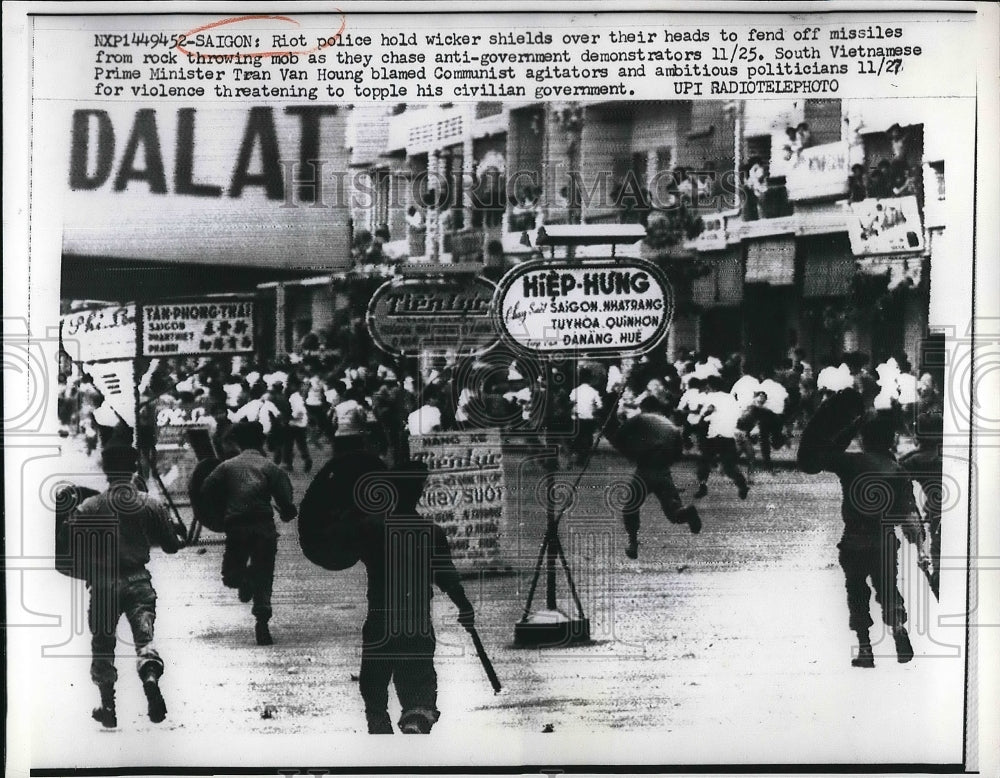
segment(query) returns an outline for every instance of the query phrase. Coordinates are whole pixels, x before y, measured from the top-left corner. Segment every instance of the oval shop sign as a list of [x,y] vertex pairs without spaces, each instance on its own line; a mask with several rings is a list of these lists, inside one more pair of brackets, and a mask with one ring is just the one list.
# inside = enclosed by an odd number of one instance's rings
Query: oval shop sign
[[374,342],[383,350],[396,356],[419,356],[424,350],[453,350],[461,356],[478,355],[493,345],[500,339],[490,312],[496,286],[484,277],[468,277],[440,279],[397,279],[384,284],[376,290],[368,306],[367,325]]
[[668,331],[674,308],[672,289],[660,270],[648,262],[632,259],[592,261],[583,260],[551,261],[539,260],[519,265],[501,279],[494,302],[494,313],[501,335],[516,348],[536,354],[568,354],[634,356],[646,353],[662,342]]

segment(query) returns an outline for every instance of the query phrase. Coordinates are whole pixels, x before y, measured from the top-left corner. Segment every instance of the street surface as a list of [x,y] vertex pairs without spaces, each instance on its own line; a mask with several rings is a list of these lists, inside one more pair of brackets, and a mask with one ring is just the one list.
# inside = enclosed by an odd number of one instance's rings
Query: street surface
[[[910,553],[900,574],[917,660],[897,665],[891,637],[881,636],[880,609],[873,601],[875,670],[851,668],[852,636],[835,547],[841,531],[839,483],[831,476],[806,476],[790,469],[788,452],[773,473],[757,473],[746,502],[718,471],[711,476],[709,496],[697,502],[705,525],[700,535],[666,522],[654,498],[643,507],[638,561],[626,559],[620,519],[606,505],[609,484],[630,471],[618,454],[602,447],[581,483],[576,502],[562,522],[562,538],[594,637],[590,645],[534,650],[513,647],[513,628],[522,611],[543,530],[544,512],[535,497],[540,468],[517,453],[505,453],[510,520],[506,547],[518,571],[468,578],[465,586],[476,607],[477,626],[505,690],[495,697],[447,596],[435,596],[441,719],[429,739],[435,748],[350,737],[366,732],[357,681],[361,625],[365,616],[365,572],[362,565],[338,574],[315,567],[300,552],[294,523],[281,528],[274,592],[273,647],[256,647],[250,610],[220,583],[221,537],[204,530],[201,543],[170,557],[154,549],[151,568],[158,595],[157,644],[168,668],[161,682],[170,714],[161,726],[148,722],[124,618],[119,626],[118,730],[105,732],[88,714],[98,695],[89,678],[89,636],[79,615],[51,633],[53,648],[31,671],[48,682],[36,701],[32,749],[43,766],[130,764],[373,764],[386,760],[406,764],[565,762],[598,763],[959,762],[961,758],[963,659],[939,644],[960,642],[959,630],[935,627],[939,613]],[[64,451],[65,472],[96,471],[98,465],[69,440]],[[85,603],[77,584],[53,572],[49,581],[57,601]],[[676,482],[688,502],[697,484],[690,458],[673,468]],[[561,608],[574,612],[561,570],[557,581]],[[309,478],[297,471],[292,479],[299,500]],[[544,571],[534,603],[545,606]]]

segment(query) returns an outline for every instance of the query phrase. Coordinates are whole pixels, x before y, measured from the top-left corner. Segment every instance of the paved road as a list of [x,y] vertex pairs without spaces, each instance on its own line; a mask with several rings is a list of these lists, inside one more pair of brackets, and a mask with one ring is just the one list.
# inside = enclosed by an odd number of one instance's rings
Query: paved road
[[[446,596],[435,597],[442,718],[432,737],[438,744],[474,743],[489,733],[506,739],[540,733],[592,733],[593,741],[574,739],[569,761],[650,761],[664,763],[747,761],[958,761],[962,754],[940,748],[941,738],[960,744],[962,662],[928,656],[943,652],[925,626],[938,615],[913,564],[904,566],[903,583],[918,660],[904,666],[894,662],[891,639],[876,646],[878,668],[866,671],[849,667],[851,640],[835,546],[841,529],[838,485],[833,477],[808,477],[785,468],[758,474],[746,502],[721,474],[712,475],[709,495],[699,503],[706,527],[698,536],[665,521],[653,501],[644,506],[640,558],[632,562],[623,555],[624,533],[606,503],[607,486],[627,470],[613,452],[601,449],[581,484],[577,501],[564,520],[563,537],[595,640],[591,645],[541,651],[518,649],[511,644],[541,534],[542,512],[533,499],[538,470],[508,456],[508,485],[515,518],[510,526],[525,560],[515,573],[470,579],[465,583],[477,608],[479,628],[505,689],[495,697]],[[365,731],[356,679],[364,606],[364,569],[331,573],[312,566],[300,553],[293,525],[280,538],[274,596],[273,647],[254,646],[252,616],[219,579],[222,546],[206,531],[203,544],[170,558],[157,552],[151,567],[160,599],[156,638],[168,667],[162,683],[170,712],[164,725],[149,724],[127,645],[119,645],[119,731],[103,732],[87,715],[96,695],[87,675],[87,637],[81,627],[57,653],[73,657],[41,660],[37,669],[51,679],[50,693],[38,696],[34,748],[49,764],[93,763],[146,753],[157,759],[229,764],[236,758],[273,765],[280,738],[249,739],[237,754],[224,748],[228,734],[311,737],[299,745],[300,764],[371,763],[384,753],[334,753],[322,738]],[[648,751],[591,754],[606,738],[645,734]],[[696,485],[692,462],[676,467],[676,481],[690,499]],[[519,760],[508,753],[479,751],[463,758],[478,762]],[[70,582],[52,573],[52,587],[71,598]],[[88,466],[78,451],[66,457],[81,469]],[[294,475],[296,494],[301,497],[307,479]],[[571,609],[560,577],[561,605]]]

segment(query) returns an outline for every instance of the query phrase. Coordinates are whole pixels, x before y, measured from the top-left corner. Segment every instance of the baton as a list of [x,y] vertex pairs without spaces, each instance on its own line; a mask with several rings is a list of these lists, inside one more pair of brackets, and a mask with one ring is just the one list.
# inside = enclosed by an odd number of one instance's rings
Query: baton
[[473,642],[478,657],[484,669],[493,689],[494,694],[499,694],[502,688],[493,666],[489,658],[481,641],[477,631],[474,626],[465,627]]

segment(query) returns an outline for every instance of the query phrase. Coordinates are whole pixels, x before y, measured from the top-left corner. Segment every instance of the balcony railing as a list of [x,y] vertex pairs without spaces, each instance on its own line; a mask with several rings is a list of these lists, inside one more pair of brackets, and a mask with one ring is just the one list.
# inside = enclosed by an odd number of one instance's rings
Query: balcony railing
[[484,253],[484,248],[486,235],[485,230],[469,229],[444,234],[444,247],[445,253],[451,254],[452,262],[469,262],[481,260]]

